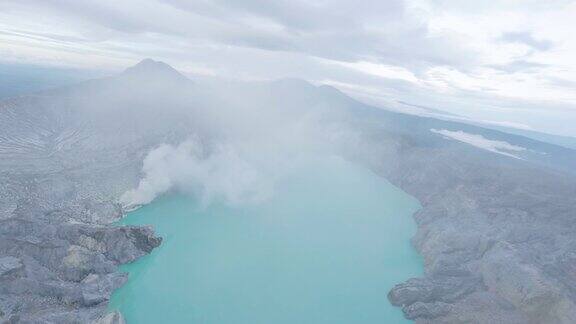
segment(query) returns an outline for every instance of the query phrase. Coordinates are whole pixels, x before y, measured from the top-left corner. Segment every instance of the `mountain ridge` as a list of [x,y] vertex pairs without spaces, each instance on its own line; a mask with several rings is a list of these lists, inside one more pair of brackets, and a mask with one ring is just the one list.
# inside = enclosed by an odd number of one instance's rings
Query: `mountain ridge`
[[[421,201],[422,209],[414,215],[419,229],[412,242],[425,261],[426,274],[398,285],[389,294],[390,301],[419,323],[481,322],[524,323],[534,315],[546,322],[571,323],[576,321],[576,287],[571,285],[576,259],[571,254],[576,227],[573,221],[576,180],[567,170],[576,161],[568,149],[475,126],[386,111],[360,103],[332,89],[299,82],[268,83],[255,89],[248,85],[236,92],[216,87],[212,100],[201,101],[197,85],[175,75],[162,64],[144,62],[125,79],[122,75],[94,81],[90,84],[0,102],[0,202],[0,254],[12,272],[0,275],[0,307],[2,319],[36,322],[92,322],[104,316],[111,292],[128,279],[117,271],[119,265],[149,253],[160,241],[150,228],[111,226],[125,212],[117,200],[122,194],[138,185],[142,175],[143,160],[150,150],[164,144],[180,144],[194,134],[209,142],[214,137],[223,138],[230,124],[222,123],[223,114],[210,105],[225,97],[226,111],[235,113],[248,111],[245,106],[261,105],[294,115],[309,110],[345,115],[348,126],[361,135],[360,145],[344,153],[346,158],[364,165]],[[480,134],[491,140],[504,140],[533,149],[544,148],[547,154],[520,151],[521,160],[489,152],[467,144],[445,139],[430,129],[443,129]],[[247,129],[254,128],[254,116],[234,116],[225,122],[244,123]],[[242,101],[246,89],[252,89],[250,100]],[[290,110],[294,102],[305,106]],[[555,161],[560,154],[566,154],[565,160]],[[24,295],[22,286],[31,288]],[[156,74],[168,76],[153,79]]]

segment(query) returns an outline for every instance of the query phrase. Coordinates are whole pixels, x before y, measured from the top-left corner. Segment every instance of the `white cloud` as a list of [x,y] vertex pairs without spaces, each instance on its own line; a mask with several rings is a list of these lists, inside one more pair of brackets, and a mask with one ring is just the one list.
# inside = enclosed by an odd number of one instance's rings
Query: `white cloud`
[[567,31],[576,29],[576,0],[536,1],[510,1],[506,0],[466,2],[451,0],[420,0],[360,1],[341,0],[319,1],[289,0],[270,1],[256,0],[222,1],[151,0],[144,2],[136,0],[2,0],[0,4],[0,60],[71,65],[78,67],[120,69],[146,57],[164,60],[183,70],[201,74],[252,80],[287,77],[295,77],[310,80],[330,80],[335,84],[348,84],[347,92],[383,105],[399,100],[446,110],[472,119],[525,124],[537,130],[575,136],[576,110],[576,68],[573,63],[576,55],[576,39]]
[[327,60],[328,63],[340,65],[352,69],[357,70],[363,73],[370,74],[380,77],[390,79],[397,79],[406,81],[414,83],[418,83],[418,78],[410,71],[402,67],[384,64],[373,63],[364,61],[360,61],[352,63],[347,62],[329,61]]
[[442,135],[446,138],[448,138],[468,144],[476,147],[482,149],[499,154],[515,158],[520,159],[519,157],[509,152],[520,152],[525,151],[528,149],[519,146],[513,145],[509,143],[504,141],[490,140],[485,138],[481,135],[467,133],[462,131],[455,131],[431,129],[431,132],[436,133]]

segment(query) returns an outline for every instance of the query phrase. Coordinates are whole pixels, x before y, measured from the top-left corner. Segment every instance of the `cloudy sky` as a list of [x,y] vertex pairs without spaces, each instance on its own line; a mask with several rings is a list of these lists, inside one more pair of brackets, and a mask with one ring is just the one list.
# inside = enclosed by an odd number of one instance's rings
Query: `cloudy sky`
[[487,1],[441,0],[139,0],[0,0],[0,60],[6,62],[67,66],[112,71],[121,69],[147,57],[162,60],[191,75],[253,80],[287,77],[303,78],[316,83],[330,84],[364,101],[397,109],[420,109],[415,106],[431,107],[483,122],[576,136],[576,0],[501,0]]

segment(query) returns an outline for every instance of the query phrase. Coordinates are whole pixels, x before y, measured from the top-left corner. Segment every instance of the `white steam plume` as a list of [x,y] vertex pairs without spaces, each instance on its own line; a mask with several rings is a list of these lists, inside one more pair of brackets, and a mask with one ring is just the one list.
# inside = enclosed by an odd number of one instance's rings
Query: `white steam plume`
[[119,201],[128,209],[149,203],[158,196],[171,190],[193,195],[201,200],[204,205],[209,204],[214,201],[221,201],[229,205],[252,204],[261,202],[273,195],[276,180],[292,167],[314,157],[340,153],[344,147],[353,146],[358,140],[357,135],[342,123],[323,119],[323,114],[310,112],[302,115],[298,120],[282,123],[277,123],[264,131],[248,135],[244,131],[241,135],[219,138],[217,142],[201,141],[196,136],[176,146],[164,144],[149,152],[144,160],[142,169],[144,176],[136,188],[125,193]]
[[272,181],[258,167],[244,159],[236,149],[229,145],[221,144],[216,146],[209,152],[198,140],[190,139],[176,146],[168,145],[163,145],[151,151],[144,160],[143,169],[144,177],[136,188],[125,193],[121,198],[121,202],[126,206],[136,206],[149,203],[158,196],[172,189],[190,193],[200,198],[204,204],[216,199],[220,199],[232,205],[242,203],[254,203],[266,199],[272,192]]

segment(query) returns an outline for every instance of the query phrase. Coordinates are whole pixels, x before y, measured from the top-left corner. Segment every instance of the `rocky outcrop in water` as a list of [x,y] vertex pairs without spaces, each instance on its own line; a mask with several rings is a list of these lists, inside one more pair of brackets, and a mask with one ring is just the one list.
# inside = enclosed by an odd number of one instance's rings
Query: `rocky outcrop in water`
[[24,322],[85,323],[99,316],[104,310],[111,293],[128,279],[126,275],[118,272],[118,265],[132,261],[148,253],[161,242],[149,228],[129,227],[115,227],[99,225],[71,224],[62,224],[23,218],[0,220],[0,254],[11,256],[0,258],[0,307],[4,319],[9,321]]

